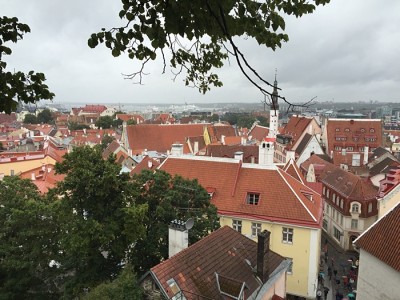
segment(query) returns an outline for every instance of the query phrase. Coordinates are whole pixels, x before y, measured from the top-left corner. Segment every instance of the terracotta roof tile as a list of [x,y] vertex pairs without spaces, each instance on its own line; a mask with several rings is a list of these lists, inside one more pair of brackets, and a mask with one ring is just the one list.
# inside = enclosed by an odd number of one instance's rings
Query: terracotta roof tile
[[[345,147],[350,144],[354,144],[354,148],[364,147],[366,145],[372,148],[376,148],[382,145],[383,141],[382,136],[382,121],[379,119],[328,119],[326,125],[327,149],[327,154],[334,150],[335,146]],[[344,141],[336,141],[337,136],[346,140]],[[374,141],[366,141],[365,138],[374,138]]]
[[252,140],[256,140],[260,142],[267,136],[268,136],[269,130],[269,128],[267,127],[256,125],[249,131],[248,135]]
[[[251,164],[242,164],[236,160],[204,157],[168,157],[159,168],[173,175],[177,174],[185,178],[197,179],[203,187],[212,187],[216,189],[211,201],[217,207],[220,214],[253,216],[251,217],[262,220],[278,220],[292,224],[301,224],[316,227],[320,227],[322,215],[322,209],[321,196],[282,170]],[[258,205],[250,205],[245,202],[246,197],[249,192],[260,193],[260,199]],[[312,194],[312,201],[307,197]]]
[[313,118],[302,116],[291,116],[288,123],[287,124],[284,128],[282,134],[288,135],[292,137],[291,141],[292,145],[295,145],[297,141],[301,136],[308,126],[313,120]]
[[[168,280],[174,279],[180,289],[188,300],[198,299],[198,296],[207,297],[210,299],[220,299],[221,295],[218,289],[218,284],[216,278],[216,274],[222,277],[223,288],[234,292],[240,283],[246,283],[247,288],[246,295],[252,294],[261,284],[254,274],[251,267],[247,264],[245,260],[249,261],[253,267],[256,265],[257,249],[257,243],[239,233],[227,226],[224,226],[203,239],[180,252],[167,260],[152,268],[151,271],[158,280],[170,297],[174,295],[167,283]],[[267,256],[267,262],[270,274],[284,261],[283,257],[270,250]]]
[[156,151],[165,153],[171,149],[172,144],[177,143],[186,144],[186,138],[190,137],[203,135],[203,132],[205,124],[185,124],[163,125],[143,125],[137,125],[127,126],[127,134],[130,148],[135,154],[137,150],[146,149],[149,151]]
[[218,145],[209,144],[206,148],[205,156],[216,157],[221,157],[234,158],[236,152],[243,152],[243,162],[246,163],[252,163],[250,162],[258,163],[259,149],[257,145],[230,145],[232,146],[216,144]]
[[394,269],[400,272],[400,202],[395,207],[365,231],[360,237],[355,240],[356,245],[374,256]]

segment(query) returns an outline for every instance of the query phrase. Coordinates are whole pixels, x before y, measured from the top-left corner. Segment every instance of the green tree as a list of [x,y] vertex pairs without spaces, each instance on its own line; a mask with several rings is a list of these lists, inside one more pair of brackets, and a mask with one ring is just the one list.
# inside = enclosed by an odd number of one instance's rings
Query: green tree
[[288,35],[284,33],[285,27],[284,15],[293,15],[297,17],[313,12],[317,5],[329,3],[330,0],[301,0],[297,1],[285,0],[260,1],[254,0],[213,0],[196,1],[172,0],[134,1],[122,0],[122,8],[118,16],[125,21],[125,25],[107,30],[103,28],[101,32],[92,34],[88,41],[88,45],[93,48],[102,43],[111,50],[112,55],[116,57],[125,52],[129,58],[142,61],[142,68],[126,77],[131,78],[137,78],[140,83],[143,77],[145,64],[149,61],[161,56],[164,64],[163,73],[168,65],[166,52],[170,53],[169,64],[176,75],[186,73],[185,85],[193,85],[203,93],[209,90],[211,86],[223,86],[213,69],[222,67],[231,54],[245,77],[257,87],[263,94],[272,96],[270,92],[262,86],[272,86],[268,81],[264,80],[248,62],[234,40],[239,37],[252,37],[261,45],[274,50],[289,40]]
[[25,124],[37,124],[39,123],[37,117],[33,114],[26,114],[24,118],[23,124],[24,123]]
[[21,179],[16,176],[6,176],[0,183],[0,295],[0,299],[46,299],[57,298],[57,288],[51,279],[55,270],[49,266],[50,261],[55,257],[57,226],[53,221],[51,213],[50,204],[38,192],[36,187],[31,180]]
[[116,139],[112,136],[108,135],[104,135],[101,142],[101,147],[103,150],[107,148],[111,142],[115,140]]
[[39,112],[37,117],[38,123],[41,123],[50,124],[54,123],[54,119],[50,110],[49,109],[45,109],[40,112]]
[[269,122],[268,118],[267,118],[263,116],[257,116],[256,118],[259,122],[259,124],[260,126],[269,127]]
[[104,161],[100,147],[86,147],[76,147],[73,152],[66,154],[63,162],[55,165],[56,173],[66,174],[64,181],[60,183],[55,193],[63,199],[57,202],[57,220],[61,228],[58,243],[63,254],[59,258],[61,274],[71,274],[66,279],[64,291],[67,299],[81,294],[84,289],[93,287],[110,280],[119,272],[130,248],[144,231],[143,222],[147,204],[137,205],[132,195],[128,174],[120,174],[120,166],[115,164],[112,157]]
[[4,60],[4,55],[12,55],[12,50],[4,44],[11,42],[15,43],[23,38],[23,35],[31,31],[28,25],[18,22],[18,18],[14,17],[10,18],[5,16],[0,18],[0,96],[0,112],[4,111],[8,113],[16,110],[19,102],[30,103],[34,103],[41,100],[51,100],[55,95],[49,91],[48,86],[44,84],[46,79],[44,73],[35,73],[33,70],[26,73],[19,71],[6,71],[7,64]]
[[113,121],[114,121],[112,117],[110,116],[102,116],[100,117],[99,117],[95,124],[98,128],[108,129],[112,127],[113,125]]
[[127,125],[136,125],[136,121],[134,119],[130,119],[127,121]]
[[84,124],[80,124],[76,122],[72,121],[68,122],[68,129],[71,130],[78,130],[87,129],[91,128],[89,126]]
[[135,192],[135,199],[138,204],[148,204],[147,218],[145,222],[146,230],[145,236],[137,241],[136,245],[132,250],[130,257],[132,262],[135,267],[138,274],[142,275],[152,267],[164,259],[168,258],[168,226],[173,219],[186,220],[193,217],[194,221],[194,226],[189,232],[189,243],[193,243],[208,235],[212,231],[219,228],[219,224],[216,207],[210,203],[210,198],[206,190],[198,184],[197,180],[188,180],[178,176],[173,177],[169,174],[163,171],[152,172],[145,169],[143,172],[133,177],[133,189]]
[[83,300],[124,300],[126,299],[139,300],[143,299],[142,295],[141,290],[137,282],[137,279],[132,267],[128,264],[122,271],[120,275],[116,279],[112,281],[103,283],[97,286],[88,293],[87,295],[83,296]]

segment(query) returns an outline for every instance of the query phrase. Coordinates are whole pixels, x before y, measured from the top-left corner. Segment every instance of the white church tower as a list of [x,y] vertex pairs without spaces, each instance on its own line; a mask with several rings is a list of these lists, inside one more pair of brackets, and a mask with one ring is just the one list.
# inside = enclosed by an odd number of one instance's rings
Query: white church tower
[[278,132],[279,108],[278,103],[278,90],[277,85],[276,72],[275,74],[274,89],[271,97],[270,114],[270,123],[268,136],[262,140],[259,146],[259,164],[264,165],[272,166],[274,163],[274,154],[275,150],[274,147],[276,139]]
[[268,137],[272,137],[276,138],[276,136],[278,133],[278,125],[279,115],[278,94],[276,74],[275,72],[275,76],[274,87],[273,92],[271,98],[270,112],[269,131]]

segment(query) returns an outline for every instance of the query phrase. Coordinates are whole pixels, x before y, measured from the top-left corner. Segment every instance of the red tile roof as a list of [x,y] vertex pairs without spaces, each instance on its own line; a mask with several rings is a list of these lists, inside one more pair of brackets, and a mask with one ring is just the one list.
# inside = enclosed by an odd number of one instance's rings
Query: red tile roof
[[227,137],[233,137],[237,135],[234,127],[230,125],[222,124],[215,124],[213,125],[208,125],[207,128],[211,143],[218,142],[222,142],[222,136]]
[[[242,164],[236,160],[205,157],[196,157],[192,158],[182,157],[168,157],[159,168],[173,175],[177,174],[185,178],[197,179],[203,187],[212,187],[216,189],[211,201],[218,209],[219,214],[234,215],[250,216],[255,219],[271,221],[279,221],[291,224],[300,224],[319,228],[322,220],[322,207],[321,196],[282,170],[251,164]],[[258,205],[250,205],[245,203],[246,196],[249,192],[260,193],[260,199]],[[312,194],[312,201],[307,197]]]
[[4,124],[16,122],[17,118],[16,119],[16,114],[14,113],[9,114],[1,113],[0,114],[0,124]]
[[148,156],[145,156],[140,163],[136,165],[134,169],[133,168],[129,175],[134,176],[132,175],[141,173],[141,171],[145,169],[148,170],[152,170],[157,169],[157,168],[160,164],[158,161]]
[[[255,275],[251,266],[256,266],[257,258],[257,243],[225,225],[201,240],[151,269],[152,274],[162,286],[171,299],[174,295],[167,281],[173,279],[183,293],[186,299],[191,300],[198,299],[198,296],[209,299],[221,299],[221,295],[216,277],[218,273],[220,287],[228,285],[232,288],[232,284],[236,287],[246,283],[246,295],[252,295],[260,285],[260,281]],[[267,255],[266,262],[270,274],[284,261],[283,257],[270,250]],[[250,261],[251,267],[246,261]]]
[[299,181],[304,184],[306,181],[300,170],[296,164],[293,159],[290,159],[283,168],[283,170],[287,172],[290,175]]
[[309,117],[301,116],[292,116],[289,120],[289,121],[282,131],[281,134],[292,136],[291,145],[294,146],[303,133],[314,119]]
[[24,172],[20,174],[20,177],[24,179],[32,179],[32,174],[35,174],[35,179],[31,181],[36,185],[40,193],[44,194],[48,192],[52,188],[56,187],[57,182],[64,180],[66,174],[57,174],[56,176],[54,169],[54,165],[48,164],[50,165],[44,165],[41,167],[29,170]]
[[400,202],[395,207],[370,227],[358,238],[354,241],[356,245],[374,256],[386,264],[399,272],[400,272]]
[[243,152],[243,163],[250,163],[254,160],[254,163],[258,163],[259,151],[259,147],[256,145],[235,145],[231,146],[216,144],[218,145],[210,144],[206,146],[206,156],[215,157],[221,157],[234,158],[236,152]]
[[[335,146],[346,147],[351,145],[354,149],[358,149],[360,147],[368,146],[371,148],[376,148],[383,145],[382,132],[382,121],[379,119],[328,119],[326,125],[327,153],[334,151]],[[344,141],[336,141],[336,138],[347,139]],[[370,142],[370,138],[376,139]]]
[[[162,125],[143,124],[139,125],[126,126],[127,134],[130,149],[135,153],[139,150],[147,149],[149,151],[156,151],[165,153],[171,149],[172,144],[177,143],[186,145],[186,138],[190,137],[203,135],[203,132],[205,124],[184,124]],[[188,146],[186,147],[185,153],[189,152]]]
[[81,112],[82,111],[86,113],[101,113],[107,109],[107,107],[103,105],[86,105],[85,107],[81,108]]
[[269,129],[268,127],[267,127],[256,125],[249,131],[248,135],[249,139],[255,140],[261,142],[267,135],[268,137]]

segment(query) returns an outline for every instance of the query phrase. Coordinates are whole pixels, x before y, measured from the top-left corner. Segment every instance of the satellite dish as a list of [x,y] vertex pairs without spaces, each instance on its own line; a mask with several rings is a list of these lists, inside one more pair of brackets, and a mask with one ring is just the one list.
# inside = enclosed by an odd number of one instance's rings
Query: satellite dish
[[185,226],[185,228],[188,230],[192,228],[194,224],[194,220],[191,218],[190,218],[186,221]]

